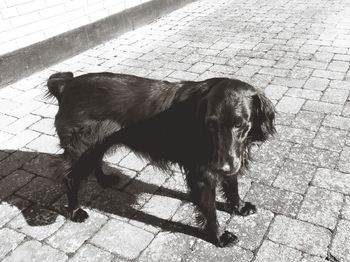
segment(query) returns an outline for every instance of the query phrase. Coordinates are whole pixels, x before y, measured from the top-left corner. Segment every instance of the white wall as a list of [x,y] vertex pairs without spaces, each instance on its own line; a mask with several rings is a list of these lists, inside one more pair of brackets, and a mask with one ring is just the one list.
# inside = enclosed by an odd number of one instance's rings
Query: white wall
[[0,0],[0,55],[32,44],[49,38],[62,33],[93,22],[108,16],[122,11],[129,8],[151,0]]

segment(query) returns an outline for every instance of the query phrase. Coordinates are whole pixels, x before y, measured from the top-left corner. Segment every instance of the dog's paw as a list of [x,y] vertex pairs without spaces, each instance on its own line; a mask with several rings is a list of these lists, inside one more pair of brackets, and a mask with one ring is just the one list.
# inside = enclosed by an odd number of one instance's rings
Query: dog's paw
[[80,208],[70,212],[70,219],[75,222],[81,223],[85,221],[89,216],[87,212]]
[[224,231],[224,233],[220,236],[219,241],[218,247],[227,247],[235,245],[238,241],[238,237],[236,236],[232,233],[228,231]]
[[208,241],[218,247],[227,247],[235,245],[238,241],[238,238],[232,233],[228,231],[224,231],[224,232],[221,236],[218,234],[209,233],[207,236],[208,236]]
[[240,201],[239,205],[233,207],[233,212],[238,215],[245,216],[247,216],[253,214],[257,212],[257,207],[250,202],[248,202]]

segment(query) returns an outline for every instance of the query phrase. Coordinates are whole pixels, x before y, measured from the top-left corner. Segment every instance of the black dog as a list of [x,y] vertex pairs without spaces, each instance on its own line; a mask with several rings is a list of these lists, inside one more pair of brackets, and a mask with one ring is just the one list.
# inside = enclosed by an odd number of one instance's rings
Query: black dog
[[169,169],[169,163],[177,163],[185,172],[191,198],[204,218],[207,239],[214,244],[221,247],[231,244],[236,240],[236,236],[227,231],[220,235],[216,213],[215,189],[219,181],[232,212],[241,215],[247,215],[256,212],[255,206],[248,202],[244,202],[239,198],[237,176],[245,171],[248,165],[250,144],[257,141],[264,141],[275,132],[274,123],[275,112],[272,103],[260,92],[247,83],[227,78],[214,78],[198,82],[188,81],[172,83],[129,75],[108,73],[95,73],[83,75],[74,78],[72,72],[52,74],[48,81],[49,95],[55,96],[59,103],[59,110],[56,116],[55,125],[64,153],[56,171],[63,179],[67,187],[70,217],[74,221],[84,221],[89,215],[79,207],[78,195],[80,186],[90,173],[94,173],[99,183],[104,187],[113,184],[114,177],[105,175],[101,167],[103,155],[111,147],[119,144],[125,145],[163,169]]

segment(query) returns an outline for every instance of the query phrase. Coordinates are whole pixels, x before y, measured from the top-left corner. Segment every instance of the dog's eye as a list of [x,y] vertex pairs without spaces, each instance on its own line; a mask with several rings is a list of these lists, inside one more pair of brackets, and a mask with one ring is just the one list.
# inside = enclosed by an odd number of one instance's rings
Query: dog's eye
[[234,125],[233,123],[234,128],[240,128],[242,126],[243,122],[244,121],[240,120],[237,119],[234,123]]

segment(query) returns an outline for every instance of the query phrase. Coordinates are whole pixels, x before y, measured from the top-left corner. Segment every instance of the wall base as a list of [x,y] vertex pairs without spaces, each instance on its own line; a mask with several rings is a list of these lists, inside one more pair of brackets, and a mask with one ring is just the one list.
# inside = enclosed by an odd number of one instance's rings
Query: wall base
[[153,0],[134,7],[92,23],[64,33],[54,37],[14,51],[0,56],[0,87],[5,86],[46,68],[70,57],[82,52],[106,41],[114,38],[121,34],[148,23],[182,6],[196,0]]

